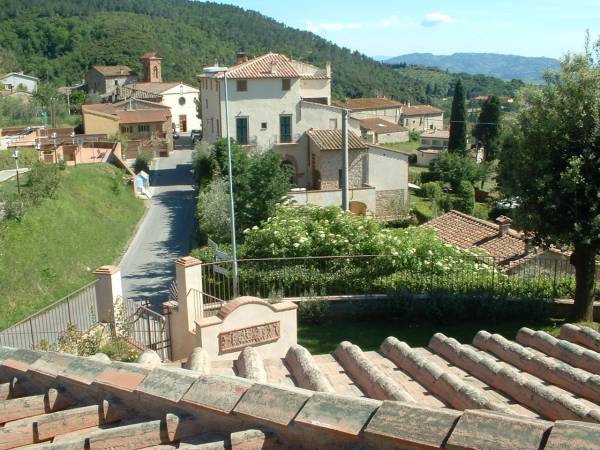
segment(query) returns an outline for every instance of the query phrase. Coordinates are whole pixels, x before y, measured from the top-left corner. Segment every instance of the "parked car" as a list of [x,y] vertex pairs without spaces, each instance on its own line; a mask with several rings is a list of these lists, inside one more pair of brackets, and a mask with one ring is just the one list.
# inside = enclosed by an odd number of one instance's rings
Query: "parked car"
[[179,132],[178,132],[174,130],[173,133],[173,139],[178,139],[180,137]]
[[191,130],[190,136],[192,140],[193,143],[195,143],[201,140],[202,138],[202,130]]

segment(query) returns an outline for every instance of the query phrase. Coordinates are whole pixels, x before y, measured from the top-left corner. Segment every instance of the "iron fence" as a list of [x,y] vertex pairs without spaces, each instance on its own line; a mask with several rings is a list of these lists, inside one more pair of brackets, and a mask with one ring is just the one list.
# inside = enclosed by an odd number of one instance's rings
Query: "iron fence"
[[95,285],[94,281],[52,304],[35,314],[0,332],[0,345],[27,349],[46,348],[57,343],[61,335],[65,333],[72,324],[79,330],[87,330],[97,323],[98,312],[97,307]]
[[[511,268],[510,264],[498,265],[495,258],[483,256],[450,257],[391,255],[356,255],[348,256],[300,257],[238,260],[239,282],[239,295],[250,295],[272,300],[334,296],[353,296],[369,294],[396,294],[401,293],[424,294],[444,293],[453,294],[471,294],[536,299],[573,298],[575,284],[574,269],[566,259],[553,259],[533,258]],[[232,261],[221,261],[202,265],[202,292],[195,294],[195,302],[201,302],[205,318],[212,305],[233,299]],[[596,297],[600,298],[597,282],[596,287]]]
[[171,351],[170,324],[169,315],[163,315],[151,309],[148,304],[140,304],[128,299],[123,299],[124,319],[119,332],[127,339],[129,343],[142,350],[151,349],[156,351],[163,361],[171,359]]

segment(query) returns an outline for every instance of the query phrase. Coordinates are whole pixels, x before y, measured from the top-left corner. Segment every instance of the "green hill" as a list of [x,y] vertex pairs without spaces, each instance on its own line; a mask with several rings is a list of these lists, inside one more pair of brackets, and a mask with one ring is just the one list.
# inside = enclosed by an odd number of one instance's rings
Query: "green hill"
[[[94,64],[127,64],[141,72],[139,57],[144,51],[157,50],[163,57],[163,77],[169,80],[181,79],[194,84],[203,66],[212,64],[215,57],[223,64],[232,64],[237,49],[243,49],[251,56],[270,51],[279,52],[322,66],[329,59],[333,66],[333,96],[339,98],[383,94],[407,101],[426,101],[427,82],[411,73],[393,69],[364,55],[338,46],[309,32],[294,29],[258,13],[229,5],[173,0],[0,0],[0,71],[19,69],[57,84],[80,82],[88,68]],[[512,86],[495,80],[481,86],[476,95],[489,93],[491,84],[500,83],[502,93],[511,95]]]
[[[46,199],[27,210],[21,222],[9,221],[0,222],[0,330],[30,315],[94,279],[93,270],[102,265],[113,264],[122,253],[144,211],[144,204],[135,198],[131,189],[120,182],[123,173],[110,164],[94,164],[68,168],[61,174],[61,184],[54,199]],[[0,194],[15,190],[14,180],[0,183]]]
[[539,57],[530,57],[490,53],[456,53],[449,55],[434,55],[430,53],[412,53],[388,59],[384,62],[391,64],[403,64],[433,67],[455,73],[479,74],[497,77],[504,80],[510,80],[515,79],[538,82],[542,79],[543,74],[546,69],[557,70],[559,66],[559,61],[553,58]]

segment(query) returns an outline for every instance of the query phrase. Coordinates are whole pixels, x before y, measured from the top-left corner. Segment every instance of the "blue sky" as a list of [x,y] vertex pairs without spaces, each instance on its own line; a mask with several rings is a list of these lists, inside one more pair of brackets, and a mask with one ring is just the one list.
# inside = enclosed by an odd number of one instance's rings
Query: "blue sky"
[[558,57],[568,51],[582,51],[584,44],[585,29],[589,29],[593,39],[600,35],[600,0],[500,0],[408,1],[400,0],[301,0],[293,2],[289,0],[228,0],[223,2],[258,11],[292,27],[311,31],[337,44],[372,56],[379,55],[393,56],[413,52],[428,52],[436,54],[450,54],[456,52],[487,52],[537,56]]

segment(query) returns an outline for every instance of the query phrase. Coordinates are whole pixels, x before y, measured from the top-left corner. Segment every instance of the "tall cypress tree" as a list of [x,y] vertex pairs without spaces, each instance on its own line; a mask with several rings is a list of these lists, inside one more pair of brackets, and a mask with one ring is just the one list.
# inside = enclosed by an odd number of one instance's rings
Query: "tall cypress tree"
[[464,156],[468,156],[468,151],[466,147],[466,115],[465,94],[461,79],[458,79],[455,87],[450,119],[450,131],[449,136],[448,151],[454,153]]
[[483,146],[485,150],[485,161],[493,161],[497,156],[499,144],[500,118],[501,112],[499,99],[495,96],[489,96],[482,105],[481,110],[477,124],[473,130],[473,135]]

